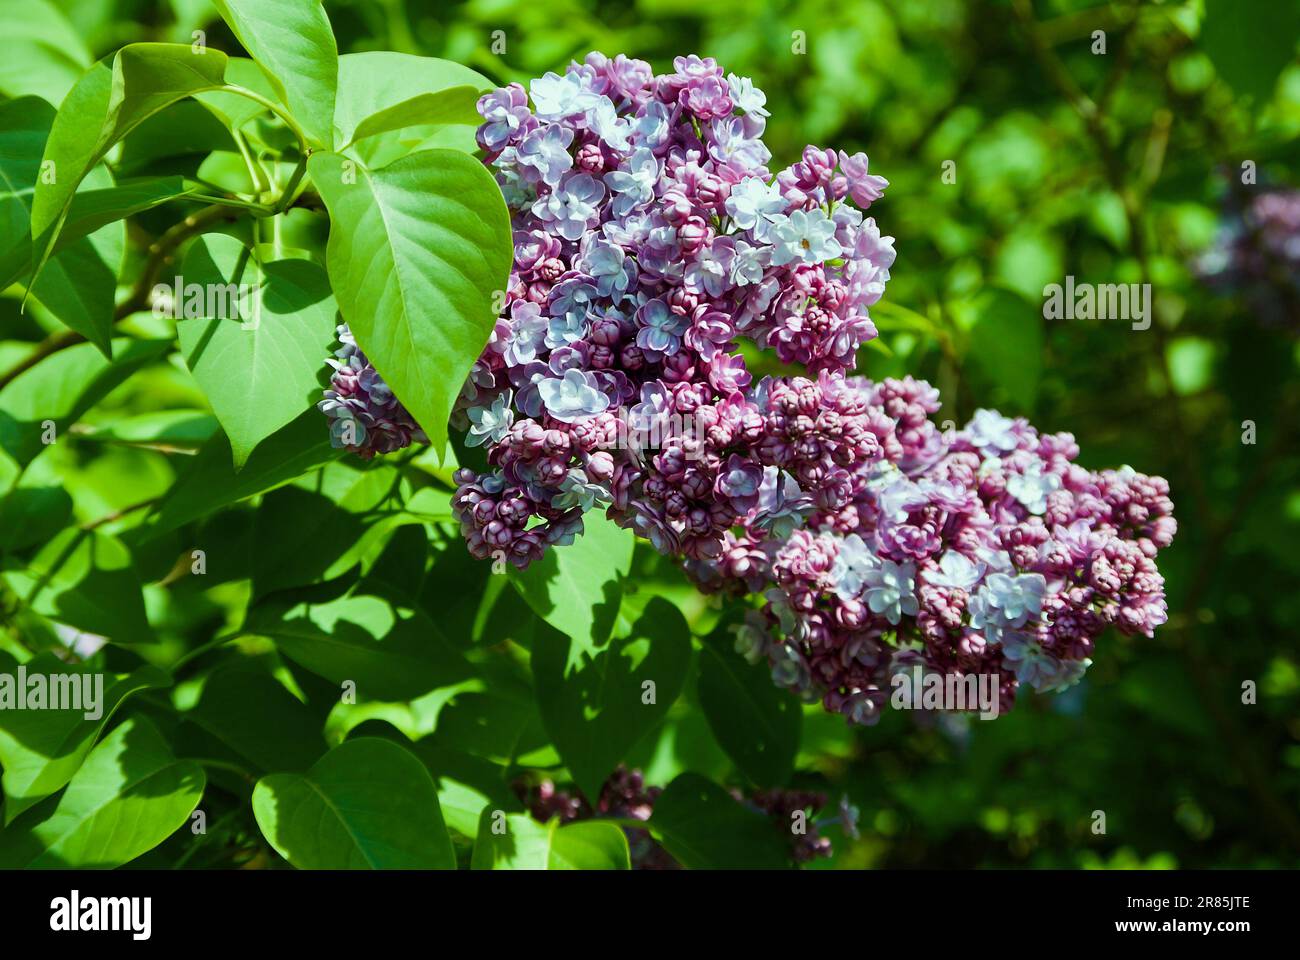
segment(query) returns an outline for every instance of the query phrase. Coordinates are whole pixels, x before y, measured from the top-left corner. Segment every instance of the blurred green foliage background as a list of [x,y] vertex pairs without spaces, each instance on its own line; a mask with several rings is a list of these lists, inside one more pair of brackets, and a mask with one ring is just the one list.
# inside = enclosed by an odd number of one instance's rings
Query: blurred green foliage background
[[[592,50],[645,58],[662,72],[677,54],[711,55],[767,92],[773,169],[794,161],[805,144],[865,152],[892,187],[871,212],[900,251],[885,301],[875,310],[881,348],[863,350],[860,371],[874,377],[911,373],[942,388],[945,417],[961,422],[980,406],[1029,417],[1041,430],[1073,432],[1088,468],[1125,464],[1169,478],[1181,528],[1173,547],[1161,554],[1172,615],[1153,640],[1104,637],[1085,682],[1061,697],[1026,695],[1013,714],[993,722],[918,724],[891,710],[878,728],[854,731],[815,708],[806,717],[799,783],[851,798],[863,814],[859,841],[833,833],[837,856],[816,866],[1278,867],[1300,863],[1300,450],[1297,441],[1297,348],[1293,333],[1263,325],[1246,304],[1200,285],[1189,262],[1213,240],[1230,192],[1300,184],[1300,65],[1296,63],[1297,0],[1093,3],[1088,0],[855,0],[849,3],[547,0],[327,0],[341,52],[387,49],[458,59],[502,83],[538,76]],[[70,24],[93,56],[138,39],[187,40],[200,28],[215,47],[236,48],[206,0],[58,0]],[[1155,320],[1147,331],[1118,320],[1043,320],[1043,287],[1069,275],[1081,283],[1152,283]],[[685,712],[640,760],[649,781],[663,784],[684,765],[720,776],[727,767],[695,713]],[[56,92],[80,71],[53,49],[30,45],[5,54],[0,94]],[[114,459],[94,461],[106,479],[93,516],[142,498],[171,480],[126,447]],[[711,614],[675,571],[642,557],[638,588],[685,604],[697,623]],[[179,382],[158,377],[140,390],[184,392]],[[1258,185],[1239,184],[1245,161],[1256,164]],[[1242,703],[1247,680],[1257,686],[1257,703]],[[1244,421],[1254,422],[1256,443],[1243,443]],[[1105,813],[1105,834],[1094,833],[1095,811]]]

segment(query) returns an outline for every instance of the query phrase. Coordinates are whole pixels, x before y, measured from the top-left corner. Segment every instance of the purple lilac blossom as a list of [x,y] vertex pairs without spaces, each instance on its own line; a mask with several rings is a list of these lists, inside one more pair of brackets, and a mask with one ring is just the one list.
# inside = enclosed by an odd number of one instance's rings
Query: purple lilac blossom
[[[745,338],[829,384],[854,366],[859,345],[877,335],[867,309],[882,295],[894,257],[891,240],[852,207],[852,192],[877,199],[885,181],[865,176],[866,157],[846,154],[843,172],[836,151],[810,147],[789,171],[768,170],[769,153],[762,143],[767,99],[750,79],[729,75],[711,58],[678,57],[672,73],[656,76],[645,62],[594,53],[562,71],[483,96],[479,143],[511,206],[516,257],[501,321],[473,370],[454,416],[488,449],[489,473],[460,472],[455,507],[472,554],[483,558],[504,555],[522,567],[538,557],[559,530],[581,529],[582,511],[607,503],[611,517],[680,557],[702,562],[738,549],[737,532],[749,525],[764,537],[791,532],[825,500],[847,492],[845,467],[873,453],[872,414],[862,409],[786,410],[791,380],[753,381],[738,346]],[[618,439],[652,428],[651,449],[621,448]],[[814,493],[832,476],[840,486]]]
[[428,443],[426,436],[361,351],[347,325],[343,324],[336,329],[341,346],[327,362],[333,371],[329,385],[317,407],[331,419],[330,435],[332,446],[344,448],[366,459],[403,448],[414,442]]
[[[459,470],[453,505],[471,554],[526,566],[581,533],[584,513],[596,508],[680,561],[702,590],[759,595],[764,605],[737,636],[737,649],[754,662],[767,660],[775,682],[855,723],[875,723],[900,669],[998,676],[1002,712],[1012,707],[1018,686],[1059,691],[1080,679],[1103,629],[1148,636],[1167,618],[1162,581],[1154,560],[1176,532],[1167,482],[1129,469],[1089,471],[1073,463],[1079,451],[1070,434],[1041,435],[1026,421],[979,409],[965,429],[943,434],[931,418],[941,407],[936,389],[911,377],[874,383],[852,375],[859,346],[877,334],[867,309],[882,297],[894,259],[893,243],[862,210],[878,199],[887,182],[868,172],[866,157],[809,146],[797,163],[774,174],[766,166],[764,97],[746,78],[726,77],[711,58],[678,57],[672,74],[657,76],[641,61],[594,55],[530,84],[532,111],[517,84],[481,99],[479,141],[512,209],[516,258],[504,310],[459,399],[452,421],[487,449],[488,471]],[[373,429],[391,450],[413,436],[387,427],[406,413],[361,359],[357,369],[335,367],[337,385],[320,405],[338,419],[377,406]],[[752,377],[738,346],[745,339],[796,368],[784,376]]]

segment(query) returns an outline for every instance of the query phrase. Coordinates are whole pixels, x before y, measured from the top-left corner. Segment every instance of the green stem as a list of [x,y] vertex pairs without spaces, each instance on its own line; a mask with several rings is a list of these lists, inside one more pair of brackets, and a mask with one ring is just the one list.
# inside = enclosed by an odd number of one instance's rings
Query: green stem
[[269,110],[285,123],[298,139],[303,157],[307,156],[312,150],[306,133],[288,111],[278,104],[256,92],[238,85],[229,85],[222,89],[228,92],[242,96],[255,102]]
[[275,215],[283,213],[292,203],[296,198],[296,193],[306,171],[307,156],[305,153],[299,160],[289,180],[272,209]]
[[248,147],[246,139],[241,132],[235,130],[233,136],[240,153],[247,167],[254,190],[259,193],[269,189],[269,183],[264,169],[254,159]]
[[212,640],[189,651],[171,665],[170,672],[175,676],[186,665],[206,653],[238,638],[242,634],[235,632],[218,636]]

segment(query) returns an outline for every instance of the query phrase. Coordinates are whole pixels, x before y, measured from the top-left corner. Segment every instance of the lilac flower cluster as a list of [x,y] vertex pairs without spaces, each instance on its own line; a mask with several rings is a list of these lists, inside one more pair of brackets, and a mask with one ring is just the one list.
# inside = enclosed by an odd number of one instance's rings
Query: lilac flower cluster
[[[872,453],[884,415],[842,403],[839,383],[861,344],[877,334],[867,309],[881,297],[894,256],[891,240],[860,212],[880,197],[887,181],[868,172],[867,157],[808,147],[798,163],[772,174],[764,142],[765,97],[748,79],[726,74],[711,58],[679,57],[673,73],[656,76],[645,62],[593,53],[565,71],[483,96],[478,137],[512,211],[516,257],[504,314],[471,374],[455,414],[473,444],[487,444],[490,472],[460,471],[454,504],[472,554],[526,566],[551,545],[571,542],[585,511],[599,506],[670,554],[701,560],[720,556],[744,522],[786,531],[813,507],[811,489],[843,482],[847,466]],[[741,337],[818,377],[817,381],[777,379],[754,384],[737,344]],[[623,441],[652,435],[650,445]]]
[[1196,262],[1195,269],[1209,284],[1246,295],[1255,314],[1267,325],[1300,331],[1300,190],[1270,190],[1256,195],[1227,216],[1213,245]]
[[[768,660],[777,683],[859,724],[876,721],[900,670],[997,677],[1001,712],[1011,708],[1018,685],[1059,691],[1080,679],[1103,629],[1148,635],[1167,618],[1162,581],[1154,560],[1176,532],[1167,482],[1128,469],[1091,472],[1074,463],[1079,451],[1070,434],[1041,435],[1026,422],[981,409],[963,430],[942,435],[930,417],[940,408],[937,390],[911,378],[875,383],[850,375],[858,347],[876,334],[867,309],[881,297],[894,257],[892,244],[863,213],[887,184],[868,172],[866,157],[808,147],[798,163],[772,174],[763,144],[764,96],[748,79],[726,75],[711,59],[677,58],[674,73],[657,76],[641,61],[592,54],[566,71],[483,96],[478,137],[512,211],[516,257],[505,308],[461,395],[452,421],[487,452],[488,471],[458,470],[453,505],[471,554],[524,566],[581,533],[584,513],[597,508],[681,562],[702,589],[764,597],[737,635],[737,648],[752,661]],[[412,423],[346,340],[326,412],[363,423],[376,448],[410,441]],[[801,369],[798,374],[754,380],[739,349],[742,339]]]
[[333,371],[329,385],[317,407],[331,419],[330,434],[333,446],[347,449],[365,459],[407,447],[413,442],[428,443],[427,437],[358,347],[347,325],[343,324],[336,329],[341,346],[328,362]]
[[886,411],[890,430],[879,439],[879,456],[859,462],[843,501],[820,507],[783,542],[746,532],[736,536],[721,559],[693,566],[698,580],[715,590],[756,591],[766,582],[766,605],[737,630],[737,649],[753,662],[768,659],[776,682],[856,723],[874,723],[889,698],[893,676],[917,666],[944,675],[996,675],[1002,711],[1011,709],[1019,683],[1041,691],[1064,689],[1078,680],[1089,665],[1096,638],[1107,627],[1147,636],[1167,618],[1162,579],[1154,563],[1158,550],[1170,544],[1176,530],[1167,482],[1129,469],[1089,471],[1073,462],[1080,451],[1070,434],[1041,435],[1026,422],[981,409],[963,429],[944,437],[928,417],[939,408],[937,392],[922,382],[847,378],[840,389],[855,393],[865,408]]
[[[557,816],[564,823],[603,817],[648,821],[663,789],[645,785],[643,773],[620,765],[602,786],[599,798],[594,806],[579,794],[560,790],[549,779],[533,786],[521,781],[514,788],[533,818],[544,823]],[[822,793],[775,788],[745,793],[735,788],[730,791],[736,801],[770,818],[775,828],[789,837],[791,859],[800,865],[833,854],[831,840],[820,834],[820,827],[832,822],[838,823],[847,835],[856,839],[858,811],[844,797],[833,816],[816,820],[816,814],[826,806],[827,798]],[[625,826],[633,869],[651,870],[680,869],[680,865],[652,836],[648,830]],[[800,830],[792,829],[795,823],[793,814],[804,812]]]
[[[641,771],[628,769],[621,764],[601,787],[601,792],[594,807],[580,794],[559,790],[552,780],[544,780],[533,787],[522,781],[514,784],[515,790],[533,818],[545,824],[556,816],[563,823],[602,817],[644,821],[649,820],[662,789],[646,785]],[[655,841],[648,830],[624,826],[624,832],[628,839],[631,864],[634,869],[651,870],[680,870],[680,864]]]

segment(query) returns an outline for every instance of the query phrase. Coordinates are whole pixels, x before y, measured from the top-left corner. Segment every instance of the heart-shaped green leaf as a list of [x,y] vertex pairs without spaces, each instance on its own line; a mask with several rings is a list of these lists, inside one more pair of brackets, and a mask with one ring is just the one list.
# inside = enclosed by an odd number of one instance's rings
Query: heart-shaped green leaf
[[501,192],[481,162],[454,150],[427,150],[414,153],[378,170],[368,170],[360,162],[332,153],[313,153],[307,168],[332,217],[326,262],[339,307],[361,349],[427,434],[435,451],[446,448],[448,418],[469,370],[481,352],[494,325],[512,261],[509,219]]
[[455,860],[433,780],[421,762],[407,750],[389,740],[365,737],[347,741],[335,748],[303,774],[274,774],[260,779],[252,795],[253,810],[261,830],[273,847],[289,862],[302,869],[455,869]]

